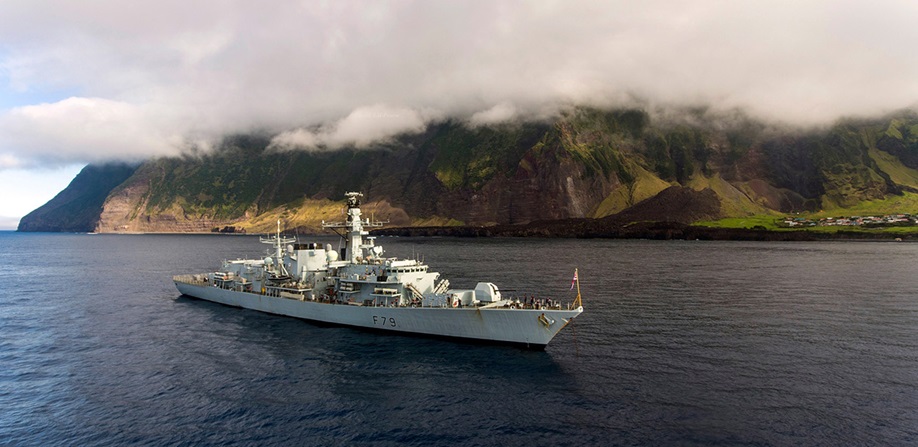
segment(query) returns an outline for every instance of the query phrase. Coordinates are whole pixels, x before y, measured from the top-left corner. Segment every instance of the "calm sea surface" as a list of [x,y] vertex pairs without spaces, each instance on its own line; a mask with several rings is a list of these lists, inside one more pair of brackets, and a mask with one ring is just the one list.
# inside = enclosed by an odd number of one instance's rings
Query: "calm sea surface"
[[265,247],[251,236],[0,234],[0,445],[636,445],[918,445],[918,243],[780,243],[512,239],[380,238],[390,255],[422,258],[458,287],[472,287],[479,278],[522,293],[569,300],[572,269],[579,267],[586,311],[542,352],[373,333],[314,324],[180,297],[169,279],[173,274],[209,271],[226,258],[261,256]]

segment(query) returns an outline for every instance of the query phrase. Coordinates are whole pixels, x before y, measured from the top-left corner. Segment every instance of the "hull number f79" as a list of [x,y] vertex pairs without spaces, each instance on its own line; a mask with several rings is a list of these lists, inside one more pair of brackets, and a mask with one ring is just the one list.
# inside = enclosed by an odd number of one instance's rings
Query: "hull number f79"
[[391,317],[377,316],[373,316],[374,325],[392,327],[396,327],[397,325],[395,319]]

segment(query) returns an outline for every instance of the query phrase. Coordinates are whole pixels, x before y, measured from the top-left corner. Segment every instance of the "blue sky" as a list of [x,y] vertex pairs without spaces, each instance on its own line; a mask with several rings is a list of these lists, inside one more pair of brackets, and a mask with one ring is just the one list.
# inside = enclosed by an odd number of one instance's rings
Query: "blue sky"
[[[66,187],[86,164],[78,162],[71,164],[24,168],[25,169],[9,168],[0,170],[0,231],[15,230],[21,217],[45,203]],[[0,113],[4,113],[13,108],[35,104],[52,103],[76,95],[77,91],[72,89],[38,88],[33,87],[29,89],[13,88],[6,70],[0,70]],[[0,60],[7,60],[7,54],[0,50]]]
[[15,230],[20,218],[24,215],[45,203],[67,186],[70,182],[83,167],[84,165],[76,164],[61,167],[44,169],[9,169],[0,171],[0,190],[3,197],[0,200],[0,230]]
[[704,105],[716,110],[740,109],[758,118],[800,126],[824,125],[844,116],[868,116],[916,106],[918,99],[918,58],[912,57],[918,37],[918,3],[898,0],[858,1],[833,0],[749,2],[727,0],[493,1],[387,1],[283,2],[268,8],[257,2],[217,0],[62,1],[51,0],[5,0],[0,3],[0,214],[15,219],[46,202],[87,163],[136,161],[212,148],[226,134],[257,130],[275,133],[274,146],[308,149],[368,144],[400,133],[421,131],[429,123],[449,118],[479,125],[552,116],[570,105],[661,108]]

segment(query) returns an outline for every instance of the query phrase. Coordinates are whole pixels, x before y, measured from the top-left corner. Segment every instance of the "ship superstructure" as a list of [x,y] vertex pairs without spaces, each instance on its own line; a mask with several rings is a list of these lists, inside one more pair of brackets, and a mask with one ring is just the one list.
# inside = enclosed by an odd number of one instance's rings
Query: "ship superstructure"
[[346,222],[323,222],[323,227],[337,232],[345,242],[339,251],[328,245],[298,242],[281,234],[279,222],[277,234],[260,240],[272,246],[274,252],[264,258],[226,261],[220,270],[209,273],[174,276],[173,281],[182,294],[219,303],[315,321],[407,333],[519,344],[541,349],[565,326],[582,311],[579,292],[574,302],[564,305],[558,300],[523,300],[504,297],[497,286],[489,282],[480,282],[471,290],[450,289],[449,282],[420,261],[384,257],[384,250],[365,229],[383,224],[362,217],[360,206],[361,193],[348,192]]

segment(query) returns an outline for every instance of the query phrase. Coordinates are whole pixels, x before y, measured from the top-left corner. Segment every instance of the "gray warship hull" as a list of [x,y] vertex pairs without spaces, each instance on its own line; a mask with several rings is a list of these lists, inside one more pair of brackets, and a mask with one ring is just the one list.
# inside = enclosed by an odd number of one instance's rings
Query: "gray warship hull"
[[183,295],[227,305],[317,322],[397,333],[463,339],[472,341],[518,345],[534,349],[543,349],[571,320],[582,312],[582,308],[572,310],[491,308],[471,307],[454,308],[446,307],[374,307],[316,302],[223,289],[204,283],[195,283],[193,275],[181,275],[172,279],[177,288]]

